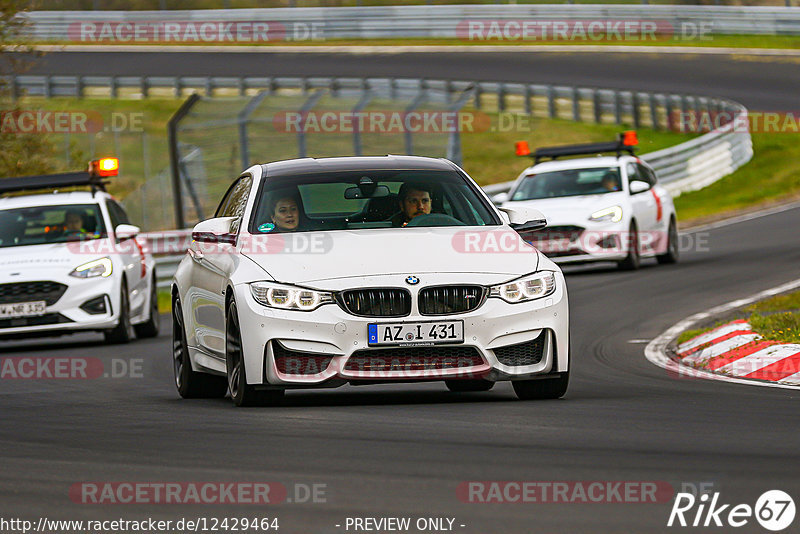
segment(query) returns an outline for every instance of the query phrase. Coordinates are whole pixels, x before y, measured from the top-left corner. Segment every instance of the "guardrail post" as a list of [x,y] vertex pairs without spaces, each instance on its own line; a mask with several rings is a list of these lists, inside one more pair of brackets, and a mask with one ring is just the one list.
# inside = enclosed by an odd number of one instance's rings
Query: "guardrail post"
[[340,85],[336,78],[332,78],[330,81],[329,85],[330,91],[332,97],[337,98],[339,97],[339,93]]
[[688,100],[685,94],[680,96],[681,117],[681,121],[685,120],[686,115],[688,112]]
[[481,96],[483,92],[483,88],[479,81],[477,82],[475,87],[474,96],[474,106],[477,110],[481,110]]
[[525,84],[524,89],[524,112],[528,115],[533,115],[533,110],[531,101],[532,93],[530,85]]
[[17,82],[16,75],[5,76],[5,79],[9,86],[12,100],[16,102],[18,98],[18,86]]
[[83,77],[81,76],[76,76],[75,81],[75,85],[76,95],[78,99],[82,99],[84,95],[84,84]]
[[205,84],[204,90],[207,97],[212,97],[213,95],[213,86],[212,81],[210,76],[209,76],[205,78],[205,80],[204,84]]
[[236,82],[238,93],[239,96],[242,97],[246,96],[246,85],[243,77],[237,77]]
[[52,96],[51,83],[51,79],[50,75],[45,75],[44,80],[44,84],[43,91],[45,98],[51,98]]
[[658,111],[656,99],[656,95],[653,93],[649,93],[649,110],[650,114],[651,128],[655,130],[658,130],[660,126],[659,123]]
[[307,78],[303,77],[302,79],[301,77],[301,89],[303,94],[306,95],[308,94],[310,87],[309,83]]
[[176,76],[175,78],[174,85],[174,97],[179,99],[182,95],[182,81],[180,76]]
[[396,99],[397,90],[396,85],[396,80],[392,78],[390,79],[389,80],[389,96],[390,100],[392,100]]
[[640,112],[639,107],[640,103],[638,94],[636,91],[632,91],[631,95],[632,115],[633,125],[636,130],[641,127]]
[[557,111],[555,97],[555,91],[553,86],[547,86],[548,111],[549,118],[557,118]]
[[580,95],[579,91],[577,87],[573,87],[572,96],[572,109],[573,119],[576,123],[581,121],[580,105]]
[[665,97],[665,109],[666,113],[667,129],[671,131],[676,131],[675,122],[673,100],[673,95],[667,94]]
[[602,105],[600,95],[600,91],[597,89],[593,89],[592,92],[593,105],[594,117],[595,123],[600,124],[602,123]]
[[118,81],[116,76],[111,76],[110,80],[109,89],[110,97],[116,99],[114,98],[118,98]]
[[497,91],[497,105],[498,113],[504,112],[506,109],[506,89],[505,84],[501,82],[498,84]]
[[620,91],[614,90],[613,95],[614,93],[614,108],[615,124],[622,124],[622,119],[621,98]]
[[148,98],[149,94],[149,86],[148,81],[146,76],[141,76],[140,81],[140,90],[143,98]]

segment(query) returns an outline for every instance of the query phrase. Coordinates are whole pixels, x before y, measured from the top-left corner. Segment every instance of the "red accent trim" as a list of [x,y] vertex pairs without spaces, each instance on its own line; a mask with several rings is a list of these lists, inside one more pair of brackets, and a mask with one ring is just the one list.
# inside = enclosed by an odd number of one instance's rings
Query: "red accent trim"
[[775,341],[759,341],[757,342],[752,342],[733,349],[709,360],[708,365],[708,370],[715,370],[721,367],[774,345],[779,343]]
[[663,215],[663,208],[661,200],[654,188],[651,191],[655,200],[657,207],[657,220],[659,223],[662,219]]
[[145,279],[146,273],[146,260],[144,251],[142,245],[134,238],[133,240],[141,256],[140,265],[141,263],[141,277]]
[[775,381],[779,380],[800,372],[800,352],[795,354],[781,359],[767,366],[744,376],[746,378],[751,378]]

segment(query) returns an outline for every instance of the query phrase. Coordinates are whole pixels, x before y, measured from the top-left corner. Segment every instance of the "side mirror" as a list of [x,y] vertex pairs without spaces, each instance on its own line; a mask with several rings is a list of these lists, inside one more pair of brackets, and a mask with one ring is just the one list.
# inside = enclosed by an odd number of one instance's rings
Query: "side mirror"
[[136,237],[142,230],[138,227],[133,225],[127,224],[119,224],[114,230],[115,237],[118,241],[122,241]]
[[225,243],[235,245],[237,237],[236,234],[231,233],[231,224],[238,218],[234,217],[221,217],[208,219],[197,224],[192,231],[192,238],[194,241],[211,243]]
[[537,231],[543,229],[547,226],[547,222],[543,213],[537,209],[529,207],[517,206],[513,207],[502,207],[497,209],[507,214],[511,228],[518,232],[528,232]]
[[635,180],[630,182],[629,186],[631,194],[636,194],[644,192],[651,188],[650,184],[644,181],[639,180]]
[[502,192],[504,193],[499,193],[491,197],[492,202],[497,205],[503,204],[504,203],[510,200],[510,195],[506,192]]

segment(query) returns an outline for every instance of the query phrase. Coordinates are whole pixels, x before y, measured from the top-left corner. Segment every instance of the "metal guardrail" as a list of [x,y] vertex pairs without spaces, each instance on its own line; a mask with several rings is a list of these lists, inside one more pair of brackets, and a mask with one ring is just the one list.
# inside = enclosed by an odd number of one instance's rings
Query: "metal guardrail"
[[[114,42],[118,43],[170,41],[175,42],[251,42],[265,40],[302,40],[400,38],[469,38],[465,26],[469,21],[508,20],[540,22],[556,21],[569,23],[596,20],[635,21],[657,21],[662,23],[659,33],[686,34],[687,29],[709,31],[716,34],[800,34],[800,9],[792,7],[750,6],[708,6],[615,4],[601,5],[541,4],[505,5],[444,5],[345,7],[273,8],[218,10],[147,11],[39,11],[26,14],[30,24],[24,36],[40,41],[81,42]],[[235,23],[246,29],[240,35],[221,26],[203,26],[203,23],[221,24]],[[111,23],[106,30],[102,23]],[[187,27],[192,29],[187,33],[182,32]],[[157,33],[153,25],[159,25]]]

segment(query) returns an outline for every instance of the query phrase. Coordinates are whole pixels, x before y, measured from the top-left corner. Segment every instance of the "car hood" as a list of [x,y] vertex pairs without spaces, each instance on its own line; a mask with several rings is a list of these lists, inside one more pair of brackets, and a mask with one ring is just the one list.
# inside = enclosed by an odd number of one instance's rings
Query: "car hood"
[[71,249],[64,243],[48,244],[0,248],[0,279],[5,280],[7,276],[15,276],[19,274],[29,274],[33,271],[62,272],[66,274],[79,265],[88,261],[95,259],[97,255],[90,256],[82,255]]
[[612,192],[604,194],[573,196],[507,202],[502,205],[506,207],[523,206],[539,209],[545,216],[549,226],[574,225],[585,226],[591,214],[599,210],[617,205],[623,206],[625,192]]
[[536,271],[540,254],[507,226],[472,227],[369,229],[252,236],[253,243],[242,243],[242,254],[253,260],[277,281],[289,283],[306,283],[342,278],[387,275],[415,275],[423,273],[481,273],[514,276]]

